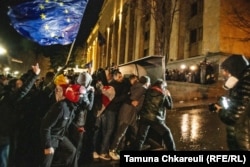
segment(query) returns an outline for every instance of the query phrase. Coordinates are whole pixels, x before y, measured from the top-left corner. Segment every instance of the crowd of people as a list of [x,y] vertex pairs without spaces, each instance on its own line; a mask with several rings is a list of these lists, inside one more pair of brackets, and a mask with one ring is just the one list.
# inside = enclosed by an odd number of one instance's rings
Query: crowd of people
[[[43,80],[38,79],[40,71],[39,65],[37,63],[25,74],[18,78],[12,78],[9,80],[5,78],[1,78],[0,125],[0,166],[3,167],[39,167],[62,166],[77,167],[85,162],[86,159],[120,160],[119,151],[128,149],[141,151],[147,148],[145,144],[150,131],[153,130],[163,140],[165,150],[176,151],[175,141],[170,129],[166,124],[166,110],[173,108],[173,102],[165,80],[159,78],[152,84],[149,76],[137,76],[131,73],[127,78],[117,69],[106,69],[100,68],[92,74],[86,72],[70,75],[59,73],[48,72]],[[250,150],[249,145],[250,86],[250,70],[249,61],[243,55],[232,55],[221,64],[222,72],[226,82],[223,86],[228,91],[228,95],[221,101],[214,105],[214,109],[218,114],[222,122],[226,124],[228,146],[229,150]]]
[[92,74],[88,72],[83,72],[78,74],[68,75],[63,72],[56,73],[48,72],[44,78],[39,79],[40,68],[38,64],[25,74],[19,78],[14,78],[1,80],[1,102],[0,107],[1,113],[0,122],[0,166],[5,167],[10,166],[31,167],[69,166],[76,167],[87,159],[120,160],[119,151],[127,149],[134,150],[142,150],[150,127],[158,133],[162,137],[167,150],[176,150],[174,140],[170,130],[165,123],[166,109],[170,109],[173,105],[172,99],[170,93],[167,89],[167,82],[159,78],[156,82],[152,84],[149,76],[138,76],[131,74],[125,77],[118,69],[106,69],[100,68]]
[[195,68],[192,69],[191,67],[182,69],[166,69],[165,74],[165,78],[167,81],[171,81],[186,82],[200,84],[211,84],[215,83],[217,78],[216,77],[215,70],[212,63],[208,63],[206,59],[199,64],[195,66],[191,66]]

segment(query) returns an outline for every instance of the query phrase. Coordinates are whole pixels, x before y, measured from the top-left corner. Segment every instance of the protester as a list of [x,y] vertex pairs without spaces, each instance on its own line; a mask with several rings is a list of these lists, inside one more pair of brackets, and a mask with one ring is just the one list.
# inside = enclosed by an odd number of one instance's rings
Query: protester
[[85,150],[83,150],[83,146],[85,139],[86,141],[85,134],[85,128],[86,120],[88,112],[92,109],[94,100],[94,87],[91,86],[92,79],[91,75],[87,72],[83,72],[81,73],[80,73],[76,80],[77,84],[81,85],[80,86],[80,98],[79,100],[77,109],[75,113],[75,117],[70,126],[69,133],[69,137],[75,146],[77,150],[77,159],[81,160],[80,157]]
[[142,104],[144,100],[146,90],[147,90],[150,85],[150,78],[147,76],[143,76],[139,78],[139,81],[137,81],[137,76],[136,76],[132,74],[129,78],[130,81],[132,86],[131,85],[130,92],[130,96],[123,104],[120,109],[118,119],[118,126],[114,139],[110,148],[110,152],[109,153],[110,157],[114,160],[119,160],[120,158],[119,154],[118,153],[118,147],[122,139],[125,135],[127,131],[128,128],[131,128],[131,132],[129,136],[129,140],[130,144],[134,142],[137,132],[137,115],[140,110],[141,110]]
[[106,129],[106,119],[104,113],[104,112],[106,108],[110,103],[114,97],[115,96],[115,92],[114,87],[110,86],[109,83],[110,70],[104,70],[102,67],[95,72],[93,74],[93,81],[92,83],[95,88],[94,100],[94,104],[90,114],[87,115],[87,121],[86,119],[87,129],[86,134],[87,140],[87,145],[86,150],[90,152],[93,159],[99,159],[100,155],[99,156],[101,141],[101,137],[102,133],[105,133]]
[[140,117],[137,138],[136,137],[135,148],[137,150],[142,150],[144,142],[145,142],[149,129],[151,128],[162,137],[167,149],[172,151],[176,150],[176,148],[174,140],[172,134],[170,130],[166,124],[166,109],[170,109],[174,106],[173,105],[172,99],[170,93],[167,89],[167,82],[161,79],[157,79],[157,81],[153,84],[151,88],[148,89],[146,93],[141,111],[139,113]]
[[[24,98],[33,86],[37,78],[41,71],[38,64],[34,65],[36,66],[32,66],[32,70],[28,72],[26,81],[19,87],[17,87],[17,79],[14,78],[5,88],[5,92],[0,103],[0,113],[1,117],[0,118],[0,166],[2,167],[6,167],[8,166],[9,154],[10,150],[14,151],[13,145],[15,142],[15,136],[13,136],[15,131],[16,121],[15,117],[18,113],[14,112],[17,111],[15,107],[17,106],[20,101]],[[12,140],[12,145],[11,143]]]
[[66,77],[61,74],[55,78],[56,90],[56,96],[57,102],[54,104],[52,106],[43,119],[41,123],[41,127],[40,131],[41,135],[42,148],[44,149],[44,156],[40,167],[49,167],[54,163],[58,161],[59,163],[63,163],[63,166],[68,166],[77,167],[78,165],[76,155],[76,148],[68,138],[67,135],[69,126],[74,118],[74,114],[77,107],[76,103],[80,100],[79,93],[80,85],[69,85]]
[[105,109],[104,114],[104,118],[106,130],[103,133],[103,135],[101,143],[100,154],[99,158],[103,160],[111,160],[111,158],[108,153],[109,153],[110,145],[112,141],[112,136],[114,133],[116,129],[117,118],[119,110],[121,106],[124,101],[128,96],[129,88],[125,83],[123,79],[123,75],[122,74],[119,70],[115,70],[113,73],[113,79],[110,83],[109,85],[113,87],[115,90],[115,96],[107,106]]

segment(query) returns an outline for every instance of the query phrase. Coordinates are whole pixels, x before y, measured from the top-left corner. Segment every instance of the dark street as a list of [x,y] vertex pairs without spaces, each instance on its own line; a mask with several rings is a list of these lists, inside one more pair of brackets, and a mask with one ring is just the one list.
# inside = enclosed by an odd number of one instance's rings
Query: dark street
[[167,121],[167,125],[169,126],[172,131],[176,144],[177,150],[182,151],[223,151],[227,150],[226,142],[226,138],[225,127],[221,122],[217,114],[210,112],[206,107],[201,109],[197,109],[180,111],[168,111]]
[[[225,127],[220,121],[217,114],[211,112],[206,108],[199,108],[201,109],[181,110],[175,110],[167,112],[167,124],[171,130],[175,139],[176,145],[178,151],[227,151]],[[84,163],[81,167],[98,167],[96,166],[114,167],[119,166],[119,162],[113,161],[96,161],[92,162],[88,162]]]

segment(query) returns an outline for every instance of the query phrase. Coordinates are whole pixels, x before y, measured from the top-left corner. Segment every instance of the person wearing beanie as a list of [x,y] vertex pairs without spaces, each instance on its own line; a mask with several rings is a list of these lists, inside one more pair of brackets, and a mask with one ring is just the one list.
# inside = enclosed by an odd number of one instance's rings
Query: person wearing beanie
[[226,80],[223,86],[224,89],[228,90],[227,95],[221,98],[215,106],[217,108],[216,112],[217,112],[222,122],[226,125],[227,137],[227,144],[229,150],[235,150],[250,151],[250,128],[249,124],[250,120],[250,71],[249,60],[245,56],[241,55],[237,55],[233,54],[224,60],[221,64],[222,74]]
[[65,94],[66,90],[69,85],[69,83],[67,77],[62,74],[61,74],[57,76],[56,76],[54,80],[54,83],[56,87],[55,90],[56,101],[59,101],[64,99],[65,98]]
[[125,136],[128,129],[129,128],[131,128],[131,134],[127,135],[129,139],[126,141],[130,142],[130,147],[135,140],[137,131],[137,115],[138,113],[141,109],[145,94],[146,91],[150,85],[150,77],[146,76],[141,76],[138,80],[136,75],[132,74],[129,78],[131,86],[130,89],[130,95],[128,99],[124,102],[119,111],[118,120],[117,130],[115,134],[115,137],[111,145],[109,154],[112,159],[115,160],[119,160],[120,158],[119,154],[118,153],[118,146],[119,146],[121,142],[123,137]]
[[59,75],[55,78],[54,82],[56,86],[56,92],[57,102],[53,104],[49,110],[43,118],[41,122],[40,132],[41,142],[43,150],[43,157],[40,167],[48,167],[52,165],[52,164],[57,165],[56,162],[62,164],[66,166],[78,167],[78,162],[76,158],[76,148],[72,142],[68,137],[68,131],[69,127],[73,120],[75,116],[75,111],[77,110],[78,104],[80,97],[79,93],[80,85],[68,85],[67,78],[63,75]]

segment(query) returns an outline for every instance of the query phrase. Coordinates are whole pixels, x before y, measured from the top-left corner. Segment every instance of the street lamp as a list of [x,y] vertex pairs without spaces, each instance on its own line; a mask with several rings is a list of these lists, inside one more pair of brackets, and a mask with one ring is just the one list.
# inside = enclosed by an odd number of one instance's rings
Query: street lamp
[[183,70],[186,69],[186,65],[185,64],[181,64],[180,68]]
[[5,55],[7,52],[7,50],[3,47],[0,45],[0,55]]

